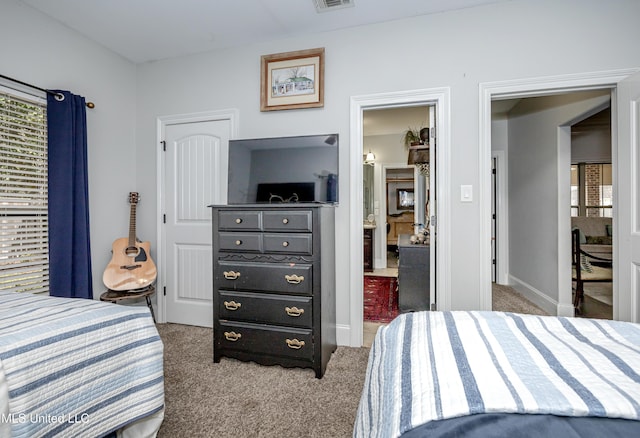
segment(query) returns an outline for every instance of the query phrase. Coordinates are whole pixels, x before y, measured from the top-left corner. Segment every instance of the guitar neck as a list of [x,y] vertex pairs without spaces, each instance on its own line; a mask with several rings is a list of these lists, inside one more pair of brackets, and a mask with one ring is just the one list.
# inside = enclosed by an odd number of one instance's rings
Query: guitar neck
[[130,215],[129,234],[128,243],[129,247],[135,246],[136,240],[136,204],[131,202],[130,209]]

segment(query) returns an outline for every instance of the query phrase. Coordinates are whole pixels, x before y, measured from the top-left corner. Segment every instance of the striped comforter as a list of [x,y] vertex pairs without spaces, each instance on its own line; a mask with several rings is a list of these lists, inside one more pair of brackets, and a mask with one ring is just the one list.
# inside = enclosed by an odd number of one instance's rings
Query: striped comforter
[[379,329],[371,349],[365,383],[354,430],[354,437],[395,437],[427,422],[481,413],[519,413],[640,419],[640,325],[613,321],[527,315],[496,312],[460,312],[419,312],[400,315],[390,325]]
[[4,436],[8,433],[15,437],[63,436],[96,437],[102,436],[138,419],[164,410],[163,346],[147,307],[121,306],[82,299],[67,299],[6,292],[0,292],[0,406],[4,405],[0,417],[0,434]]

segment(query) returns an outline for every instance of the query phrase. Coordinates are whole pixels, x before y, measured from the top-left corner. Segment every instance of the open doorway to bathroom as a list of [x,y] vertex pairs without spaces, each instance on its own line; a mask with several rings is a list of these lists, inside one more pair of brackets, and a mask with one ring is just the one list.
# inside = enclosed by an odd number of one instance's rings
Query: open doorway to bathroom
[[[410,236],[420,234],[426,237],[429,223],[430,170],[434,172],[434,162],[429,162],[436,142],[429,139],[430,128],[433,121],[434,105],[398,107],[365,110],[363,116],[363,291],[364,345],[369,345],[379,327],[389,322],[401,312],[398,276],[399,272],[399,244],[402,238],[408,241]],[[418,275],[423,283],[416,286],[427,308],[429,303],[429,262],[426,266],[404,267],[412,271],[405,274],[404,284],[409,284],[411,275]],[[422,154],[418,159],[413,151],[420,149]],[[428,252],[429,248],[423,244],[423,250]],[[421,129],[425,138],[420,140]]]

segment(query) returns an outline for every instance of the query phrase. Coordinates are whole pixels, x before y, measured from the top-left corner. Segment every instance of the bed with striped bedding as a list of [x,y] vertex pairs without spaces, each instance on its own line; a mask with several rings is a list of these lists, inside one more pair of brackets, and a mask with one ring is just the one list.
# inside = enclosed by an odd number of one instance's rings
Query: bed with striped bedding
[[115,431],[124,436],[155,436],[164,416],[163,346],[147,307],[123,306],[83,299],[68,299],[0,291],[0,436],[25,437],[53,436],[58,437],[102,437]]
[[640,436],[640,325],[614,321],[527,315],[497,312],[421,312],[402,314],[388,325],[379,329],[371,349],[365,383],[354,428],[354,437],[483,436]]

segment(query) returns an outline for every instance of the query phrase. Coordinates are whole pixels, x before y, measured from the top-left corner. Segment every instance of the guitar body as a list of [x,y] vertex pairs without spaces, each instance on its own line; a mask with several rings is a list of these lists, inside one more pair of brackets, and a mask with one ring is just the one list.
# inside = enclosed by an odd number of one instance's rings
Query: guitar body
[[115,240],[112,245],[112,257],[103,274],[103,282],[108,289],[116,291],[134,291],[138,289],[143,289],[153,284],[157,276],[157,272],[155,264],[151,258],[150,253],[150,242],[139,242],[136,237],[135,225],[136,207],[138,200],[138,194],[132,191],[129,195],[131,207],[129,234],[129,238],[120,238]]
[[112,245],[112,258],[105,270],[103,276],[103,281],[108,289],[117,291],[132,290],[144,288],[153,284],[157,276],[157,270],[155,264],[150,256],[150,242],[136,242],[134,246],[138,249],[137,254],[131,255],[127,255],[128,243],[128,238],[119,238],[114,241]]

